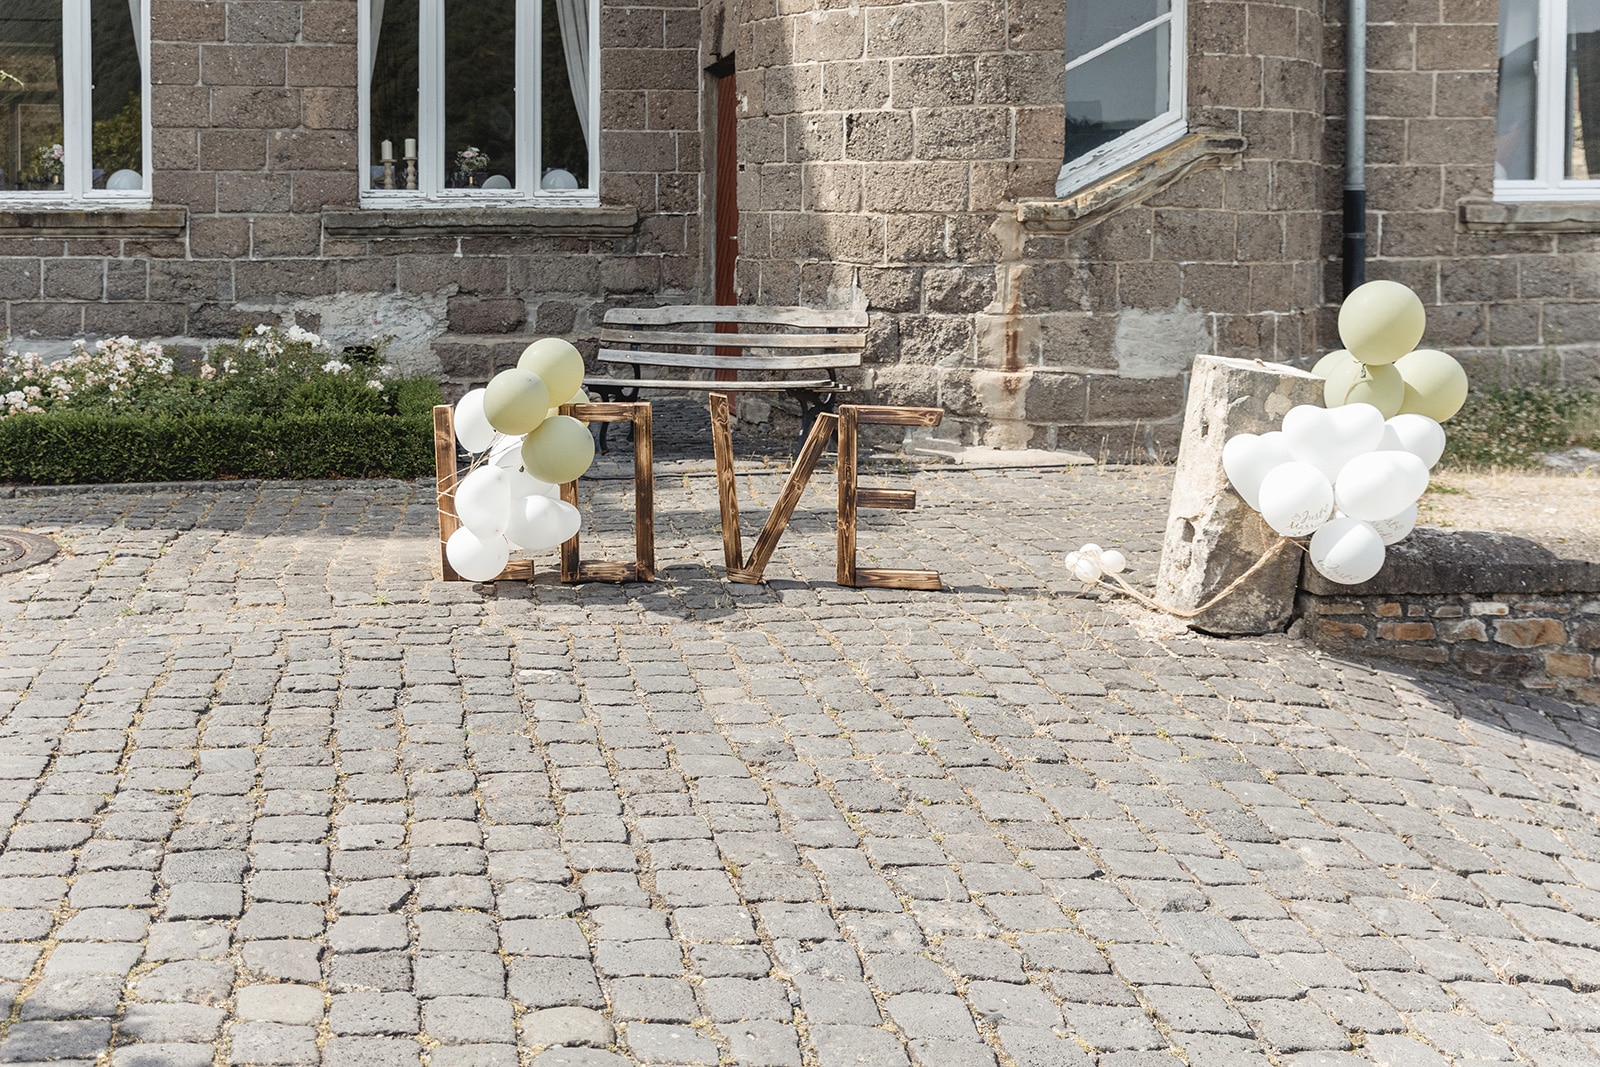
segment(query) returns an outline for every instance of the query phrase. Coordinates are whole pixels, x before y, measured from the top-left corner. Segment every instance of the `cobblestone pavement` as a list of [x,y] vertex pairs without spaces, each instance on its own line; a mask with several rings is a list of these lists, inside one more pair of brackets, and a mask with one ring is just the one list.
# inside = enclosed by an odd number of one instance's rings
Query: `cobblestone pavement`
[[[1168,471],[1101,469],[909,472],[919,510],[866,516],[862,561],[941,568],[949,587],[937,594],[841,590],[832,584],[831,498],[820,476],[759,588],[723,584],[713,481],[703,465],[665,463],[658,482],[662,580],[653,585],[561,587],[551,576],[499,591],[434,581],[432,488],[393,482],[25,493],[0,501],[0,524],[55,535],[68,551],[51,564],[0,579],[0,999],[0,1062],[65,1061],[128,1067],[247,1064],[619,1067],[629,1064],[1102,1067],[1600,1062],[1600,722],[1591,708],[1330,658],[1289,639],[1223,641],[1175,634],[1138,610],[1078,597],[1053,560],[1088,538],[1123,546],[1146,581],[1155,563]],[[596,481],[601,522],[585,553],[626,554],[625,482]],[[752,529],[775,497],[779,477],[758,465],[741,482]]]

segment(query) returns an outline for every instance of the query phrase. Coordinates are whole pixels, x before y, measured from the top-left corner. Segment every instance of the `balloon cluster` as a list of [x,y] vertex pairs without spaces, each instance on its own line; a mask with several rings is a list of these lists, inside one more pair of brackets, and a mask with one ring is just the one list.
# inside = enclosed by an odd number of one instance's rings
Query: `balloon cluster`
[[527,346],[516,365],[495,375],[486,387],[468,391],[455,406],[455,429],[460,445],[476,458],[454,490],[455,511],[462,524],[446,542],[446,557],[460,576],[472,581],[491,581],[502,572],[513,548],[534,551],[553,548],[577,534],[582,522],[578,509],[558,498],[558,486],[582,476],[593,462],[595,447],[587,425],[558,411],[562,404],[588,402],[581,389],[584,367],[581,353],[564,339],[546,338]]
[[1438,462],[1447,440],[1441,424],[1459,411],[1467,395],[1467,376],[1455,359],[1437,350],[1415,349],[1426,325],[1422,302],[1402,284],[1381,281],[1365,284],[1350,294],[1339,313],[1339,335],[1347,348],[1326,355],[1313,371],[1325,379],[1325,408],[1302,404],[1286,412],[1279,432],[1236,435],[1223,445],[1223,466],[1236,491],[1277,533],[1290,538],[1310,535],[1309,553],[1314,569],[1335,584],[1359,584],[1373,578],[1384,562],[1387,547],[1409,536],[1417,520],[1417,501],[1429,484],[1429,470]]
[[1067,555],[1062,562],[1078,580],[1088,583],[1095,583],[1105,574],[1119,574],[1126,568],[1127,562],[1123,553],[1115,549],[1102,549],[1097,543],[1086,543],[1078,550]]
[[1425,312],[1421,301],[1408,287],[1393,281],[1374,281],[1352,290],[1339,310],[1338,331],[1345,348],[1328,353],[1315,366],[1312,372],[1325,379],[1324,402],[1330,408],[1358,402],[1373,405],[1387,418],[1403,413],[1424,415],[1440,423],[1447,421],[1462,407],[1468,392],[1468,377],[1458,361],[1442,351],[1416,348],[1425,328]]

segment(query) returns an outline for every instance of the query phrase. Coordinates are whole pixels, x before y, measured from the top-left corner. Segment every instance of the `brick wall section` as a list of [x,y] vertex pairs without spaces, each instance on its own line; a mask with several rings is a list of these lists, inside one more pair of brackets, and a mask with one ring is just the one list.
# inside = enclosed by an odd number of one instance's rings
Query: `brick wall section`
[[694,0],[607,3],[602,13],[602,201],[637,205],[642,219],[633,238],[436,237],[359,240],[326,237],[321,211],[357,205],[357,5],[349,0],[152,0],[152,123],[155,204],[187,207],[188,229],[179,239],[0,239],[0,291],[7,330],[17,346],[83,334],[195,339],[224,337],[257,322],[292,318],[346,340],[398,328],[412,363],[440,365],[453,391],[484,380],[535,334],[561,334],[588,343],[605,305],[688,297],[699,285],[698,7]]
[[[1492,195],[1494,166],[1498,5],[1487,0],[1448,0],[1424,5],[1406,0],[1370,0],[1368,48],[1369,278],[1391,278],[1413,287],[1429,307],[1424,344],[1456,353],[1479,385],[1504,380],[1544,380],[1594,386],[1600,379],[1600,233],[1469,233],[1458,221],[1460,199]],[[1319,322],[1323,348],[1336,346],[1335,303],[1340,298],[1338,213],[1344,155],[1344,37],[1341,5],[1328,5],[1323,58],[1328,116],[1324,149],[1325,247],[1332,253],[1323,281],[1329,304]]]
[[1064,5],[1058,0],[957,0],[841,6],[819,1],[752,7],[739,25],[736,46],[747,107],[739,132],[744,159],[739,290],[744,301],[822,303],[864,300],[873,311],[871,379],[883,400],[944,406],[969,441],[1141,455],[1176,443],[1187,362],[1198,350],[1283,360],[1311,352],[1318,287],[1321,9],[1313,3],[1198,3],[1191,9],[1191,126],[1243,134],[1259,147],[1238,170],[1201,172],[1087,230],[1065,236],[1022,229],[1011,205],[1021,197],[1052,197],[1062,155]]
[[1473,594],[1328,597],[1301,592],[1297,603],[1304,637],[1331,650],[1390,659],[1541,690],[1554,690],[1585,702],[1600,700],[1600,601],[1594,593],[1540,594]]

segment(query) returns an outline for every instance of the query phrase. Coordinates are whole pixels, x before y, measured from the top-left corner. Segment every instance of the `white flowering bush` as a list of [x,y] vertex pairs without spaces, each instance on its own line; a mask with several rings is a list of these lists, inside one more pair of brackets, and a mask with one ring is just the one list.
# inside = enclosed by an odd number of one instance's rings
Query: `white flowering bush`
[[138,402],[141,394],[156,390],[173,379],[173,362],[159,343],[135,341],[126,336],[93,343],[76,342],[71,355],[48,362],[33,353],[0,352],[0,417],[21,414],[40,414],[59,406],[127,407]]
[[68,356],[51,361],[31,353],[0,353],[0,483],[57,484],[253,477],[416,477],[432,469],[432,407],[442,401],[436,378],[393,375],[382,360],[386,338],[336,351],[320,337],[299,327],[259,326],[180,365],[159,345],[125,337],[76,346]]
[[390,414],[400,405],[398,390],[437,396],[437,386],[429,379],[397,378],[383,360],[387,337],[337,352],[317,334],[296,326],[259,325],[234,340],[211,345],[190,373],[177,372],[172,358],[160,344],[121,337],[91,343],[76,342],[70,355],[49,361],[34,353],[0,352],[0,419],[66,410],[95,411],[104,413],[181,415],[210,412],[268,416],[335,411],[362,414]]

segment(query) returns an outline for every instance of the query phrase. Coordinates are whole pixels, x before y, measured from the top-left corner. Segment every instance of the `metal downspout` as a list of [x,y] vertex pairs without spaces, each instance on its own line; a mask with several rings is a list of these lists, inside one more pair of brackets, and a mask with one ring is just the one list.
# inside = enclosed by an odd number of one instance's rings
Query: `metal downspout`
[[1365,282],[1367,232],[1366,228],[1365,139],[1366,115],[1366,44],[1367,10],[1366,0],[1348,0],[1346,66],[1346,157],[1342,207],[1343,211],[1342,279],[1344,296]]

